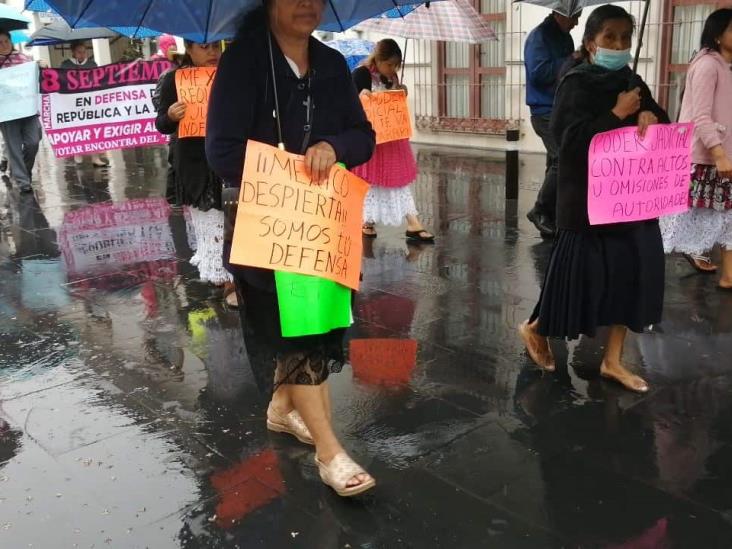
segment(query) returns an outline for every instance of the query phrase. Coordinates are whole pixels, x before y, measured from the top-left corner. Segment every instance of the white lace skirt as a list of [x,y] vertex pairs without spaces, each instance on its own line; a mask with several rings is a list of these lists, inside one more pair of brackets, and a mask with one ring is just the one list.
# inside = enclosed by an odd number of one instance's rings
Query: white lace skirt
[[212,209],[204,212],[196,208],[190,208],[191,217],[197,250],[189,262],[198,268],[201,281],[219,285],[232,280],[231,274],[223,266],[223,245],[224,215],[222,210]]
[[719,244],[728,250],[732,250],[732,210],[721,211],[705,208],[692,208],[681,214],[661,218],[659,222],[663,238],[664,250],[667,253],[677,252],[695,255],[701,255],[713,248],[715,244]]
[[393,188],[382,187],[374,185],[370,187],[365,199],[364,208],[364,222],[370,223],[399,226],[405,223],[405,216],[409,214],[417,216],[418,214],[415,203],[410,187],[408,186]]

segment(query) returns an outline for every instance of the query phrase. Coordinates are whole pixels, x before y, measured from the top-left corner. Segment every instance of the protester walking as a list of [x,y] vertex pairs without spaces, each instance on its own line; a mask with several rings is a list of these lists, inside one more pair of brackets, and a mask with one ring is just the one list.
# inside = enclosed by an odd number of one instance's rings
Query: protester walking
[[589,17],[583,37],[581,62],[570,70],[559,85],[551,125],[552,133],[559,146],[559,175],[557,189],[557,235],[539,300],[530,319],[518,328],[532,360],[544,371],[554,371],[556,367],[547,337],[576,339],[582,334],[593,338],[599,326],[609,326],[609,334],[600,372],[602,376],[616,381],[632,391],[646,392],[649,386],[643,379],[631,373],[622,363],[622,350],[628,327],[636,333],[661,320],[664,290],[664,258],[661,236],[657,220],[595,226],[589,224],[587,205],[588,189],[588,151],[593,136],[605,131],[636,125],[642,137],[651,124],[669,122],[668,116],[653,99],[647,85],[629,69],[631,41],[634,29],[634,19],[622,7],[606,5],[596,9]]
[[[39,118],[37,114],[0,123],[0,131],[3,137],[10,173],[20,192],[32,192],[32,174],[42,134]],[[32,59],[14,49],[10,33],[0,28],[0,70],[25,63],[33,62]]]
[[692,158],[692,177],[689,200],[690,208],[687,212],[661,219],[661,227],[666,253],[682,252],[698,271],[712,273],[718,269],[709,261],[704,261],[706,252],[717,244],[721,246],[722,264],[718,288],[732,291],[732,111],[730,107],[732,96],[732,9],[721,9],[712,13],[706,20],[701,39],[701,50],[692,61],[688,70],[680,117],[680,121],[692,121],[695,125]]
[[[406,220],[407,224],[406,237],[411,240],[426,242],[434,242],[434,235],[425,229],[419,219],[413,195],[410,188],[417,178],[417,164],[408,139],[402,139],[377,145],[374,154],[368,162],[354,169],[354,173],[368,182],[370,186],[364,205],[364,216],[363,235],[369,239],[378,236],[374,226],[378,223],[399,226]],[[407,90],[406,86],[400,83],[398,73],[403,61],[402,52],[397,43],[391,39],[383,39],[375,45],[373,52],[353,74],[353,79],[358,92],[362,95],[391,90]]]
[[[325,7],[324,1],[296,2],[289,0],[265,0],[264,5],[246,18],[235,41],[225,51],[213,86],[208,114],[207,153],[210,164],[230,188],[240,186],[247,141],[251,139],[274,146],[281,143],[288,152],[304,154],[306,167],[315,181],[322,180],[337,161],[350,168],[366,162],[374,150],[375,138],[352,83],[346,63],[340,54],[310,36],[318,26]],[[328,376],[343,364],[343,338],[345,330],[341,328],[317,335],[283,338],[273,270],[233,266],[238,291],[245,306],[240,314],[250,360],[255,368],[253,348],[266,346],[268,350],[263,361],[256,361],[270,379],[275,378],[273,394],[267,412],[267,425],[270,430],[289,433],[302,442],[315,445],[315,460],[322,480],[342,496],[353,496],[374,487],[375,480],[349,457],[333,431]],[[230,233],[227,229],[226,258],[231,246]]]
[[569,17],[553,11],[541,24],[529,33],[525,43],[524,54],[526,74],[526,100],[531,112],[531,125],[537,135],[541,138],[546,150],[546,164],[544,180],[537,197],[535,204],[527,216],[544,238],[554,237],[556,229],[556,218],[558,145],[550,128],[550,123],[556,91],[562,69],[569,61],[574,50],[574,42],[569,32],[577,25],[581,10]]
[[[198,268],[200,280],[224,287],[224,298],[229,305],[235,308],[238,304],[231,274],[225,269],[222,258],[224,225],[224,217],[221,200],[221,181],[207,164],[204,137],[177,137],[171,146],[175,148],[174,154],[176,185],[180,192],[182,204],[189,207],[197,248],[190,262]],[[185,57],[180,67],[164,74],[161,80],[156,127],[163,134],[177,134],[179,124],[186,112],[186,104],[179,98],[176,86],[176,73],[180,70],[195,67],[217,67],[221,54],[220,42],[201,44],[185,41]]]
[[[89,56],[87,47],[84,41],[76,41],[71,43],[71,56],[63,61],[60,66],[61,69],[92,69],[98,66],[96,62]],[[94,154],[90,156],[94,167],[106,167],[109,163],[108,159],[101,154]],[[84,160],[84,156],[80,155],[74,155],[74,162],[77,164],[82,164]]]

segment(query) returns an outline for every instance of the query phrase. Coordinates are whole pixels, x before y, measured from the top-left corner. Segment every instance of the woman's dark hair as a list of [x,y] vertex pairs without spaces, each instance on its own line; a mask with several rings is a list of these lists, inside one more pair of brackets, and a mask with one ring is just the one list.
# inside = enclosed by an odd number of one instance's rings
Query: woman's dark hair
[[9,31],[4,28],[0,28],[0,35],[4,35],[5,36],[10,40],[12,41],[12,37],[10,31]]
[[75,50],[80,46],[86,46],[86,44],[84,40],[75,40],[71,42],[70,43],[70,48],[72,52]]
[[710,14],[705,23],[701,38],[701,48],[712,50],[719,52],[720,48],[719,39],[727,29],[732,21],[732,9],[727,8],[720,9]]
[[383,39],[376,44],[372,53],[363,61],[362,65],[371,68],[373,67],[378,60],[380,62],[387,61],[393,58],[398,58],[400,66],[403,60],[402,52],[396,41],[392,39]]
[[631,25],[634,32],[635,30],[635,18],[623,8],[615,5],[603,5],[592,11],[587,21],[579,52],[583,61],[589,61],[590,57],[590,53],[587,49],[586,44],[590,41],[594,40],[602,30],[606,22],[610,20],[627,20]]

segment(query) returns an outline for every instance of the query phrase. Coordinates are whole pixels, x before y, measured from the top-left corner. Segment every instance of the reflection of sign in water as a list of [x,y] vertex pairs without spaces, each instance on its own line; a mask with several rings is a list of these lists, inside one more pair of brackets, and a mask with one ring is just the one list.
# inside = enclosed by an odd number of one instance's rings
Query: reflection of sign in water
[[122,267],[138,263],[175,259],[175,249],[169,223],[170,205],[162,198],[132,200],[119,204],[96,204],[67,213],[59,233],[59,243],[70,278],[107,272],[120,271]]
[[639,138],[636,127],[627,127],[595,135],[590,144],[588,183],[588,213],[590,224],[594,225],[640,221],[686,211],[688,207],[688,194],[691,166],[690,161],[693,123],[657,125],[649,127],[644,139]]
[[171,63],[165,60],[113,64],[91,69],[43,69],[41,74],[42,112],[43,125],[56,157],[97,153],[102,151],[163,144],[168,140],[156,130],[154,122],[156,115],[152,102],[152,93],[162,73],[172,67]]

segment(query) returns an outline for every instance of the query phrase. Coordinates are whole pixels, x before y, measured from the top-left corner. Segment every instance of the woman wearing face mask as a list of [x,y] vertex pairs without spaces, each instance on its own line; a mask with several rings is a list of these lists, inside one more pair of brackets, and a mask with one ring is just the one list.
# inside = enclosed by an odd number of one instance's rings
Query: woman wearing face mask
[[[370,161],[354,169],[354,173],[358,175],[371,185],[365,200],[363,235],[368,238],[375,238],[377,234],[375,228],[376,223],[398,226],[407,221],[407,238],[415,241],[434,242],[434,235],[424,229],[419,219],[412,193],[409,187],[417,178],[417,165],[408,139],[378,144]],[[359,93],[363,95],[390,90],[407,89],[399,82],[398,71],[403,61],[401,49],[393,39],[384,39],[376,44],[373,52],[353,74],[353,79]]]
[[[224,286],[224,298],[229,306],[234,307],[238,305],[231,275],[226,270],[222,262],[223,239],[223,213],[221,201],[221,181],[209,167],[205,157],[205,137],[177,138],[173,143],[176,185],[181,195],[182,205],[189,207],[197,245],[196,253],[189,262],[199,269],[200,280],[219,286]],[[179,100],[174,77],[178,70],[194,67],[217,67],[221,54],[220,43],[200,44],[186,41],[181,67],[165,74],[161,79],[158,112],[155,125],[162,134],[175,134],[186,112],[186,104]]]
[[[265,0],[263,8],[252,13],[246,18],[234,42],[225,51],[213,86],[209,103],[206,147],[210,164],[223,179],[227,187],[238,187],[241,183],[247,141],[251,139],[274,146],[282,143],[286,150],[304,156],[305,166],[314,181],[323,180],[337,161],[351,167],[367,162],[373,152],[375,137],[356,93],[344,57],[311,36],[320,23],[326,0]],[[315,446],[315,462],[322,480],[342,496],[354,496],[372,488],[375,480],[350,457],[339,441],[332,427],[329,375],[339,370],[344,361],[343,348],[344,328],[339,328],[315,335],[288,337],[282,336],[277,291],[273,270],[233,266],[238,292],[244,303],[240,316],[249,360],[260,387],[269,391],[274,377],[274,388],[267,411],[266,423],[269,430],[291,435],[301,442]],[[227,229],[225,257],[230,256],[231,236]],[[274,117],[278,104],[279,118]]]
[[692,182],[689,199],[691,208],[687,212],[660,220],[666,252],[681,252],[691,259],[692,265],[699,261],[702,267],[696,266],[697,270],[714,273],[717,268],[699,259],[717,243],[722,247],[721,277],[718,283],[718,289],[732,291],[732,108],[732,9],[721,9],[711,14],[706,21],[701,40],[701,50],[691,63],[687,77],[680,117],[680,121],[692,121],[696,124],[692,157]]
[[531,358],[544,371],[555,371],[555,363],[548,341],[549,337],[577,339],[581,334],[593,338],[598,327],[609,326],[609,334],[600,371],[602,376],[617,381],[631,391],[646,392],[649,387],[644,380],[628,371],[621,361],[624,340],[628,329],[638,332],[661,319],[664,288],[664,256],[658,220],[610,225],[590,226],[587,213],[588,169],[588,152],[591,139],[599,133],[627,126],[636,126],[642,136],[650,124],[669,122],[668,116],[653,99],[647,85],[628,68],[634,24],[632,16],[618,6],[606,5],[595,9],[588,19],[581,48],[582,61],[566,74],[557,91],[551,127],[560,148],[557,208],[558,232],[539,301],[531,317],[518,328]]
[[[88,50],[84,41],[76,41],[71,43],[71,57],[63,61],[60,66],[61,69],[92,69],[97,67],[96,63],[88,54]],[[92,163],[94,167],[106,167],[109,163],[105,156],[98,154],[91,155]],[[82,164],[84,159],[83,155],[75,155],[74,160],[76,164]]]

